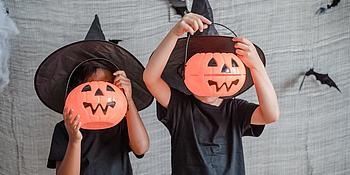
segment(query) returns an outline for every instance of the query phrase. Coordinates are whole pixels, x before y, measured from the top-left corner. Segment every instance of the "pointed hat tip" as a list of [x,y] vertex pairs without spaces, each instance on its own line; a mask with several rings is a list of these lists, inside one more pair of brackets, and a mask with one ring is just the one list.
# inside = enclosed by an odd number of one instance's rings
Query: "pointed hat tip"
[[95,17],[85,38],[85,40],[105,40],[105,37],[100,24],[98,15],[96,14],[95,13]]

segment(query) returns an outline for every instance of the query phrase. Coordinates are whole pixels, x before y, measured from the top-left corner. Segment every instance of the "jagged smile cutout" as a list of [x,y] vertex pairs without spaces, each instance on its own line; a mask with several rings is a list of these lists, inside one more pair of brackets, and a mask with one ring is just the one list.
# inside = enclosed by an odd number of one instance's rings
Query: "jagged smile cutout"
[[113,107],[117,104],[116,103],[115,101],[110,101],[112,102],[108,102],[103,109],[103,106],[99,103],[94,109],[92,104],[87,102],[83,102],[84,109],[85,108],[89,108],[89,106],[91,110],[93,115],[95,115],[96,112],[99,107],[100,107],[104,115],[106,115],[108,108],[108,107],[115,108]]
[[237,85],[239,81],[239,79],[236,80],[231,82],[230,85],[226,85],[228,84],[225,82],[219,86],[217,82],[212,80],[208,80],[209,87],[210,86],[214,86],[216,87],[216,91],[218,91],[223,87],[225,86],[227,91],[229,91],[233,85]]

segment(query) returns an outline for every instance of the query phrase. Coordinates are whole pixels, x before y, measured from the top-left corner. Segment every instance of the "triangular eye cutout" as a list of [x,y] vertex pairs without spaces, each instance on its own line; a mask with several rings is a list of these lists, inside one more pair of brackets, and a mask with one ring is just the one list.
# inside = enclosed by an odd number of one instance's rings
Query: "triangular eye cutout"
[[107,91],[111,91],[115,92],[115,91],[111,86],[107,85],[106,89]]
[[88,85],[84,86],[84,88],[80,91],[83,92],[91,91],[91,86],[89,85]]
[[213,58],[212,57],[208,64],[208,67],[217,67],[217,63],[215,59]]
[[234,59],[231,59],[232,65],[232,67],[238,67],[238,65]]
[[224,64],[222,68],[221,73],[231,73],[230,69],[225,65],[227,64]]
[[98,88],[95,93],[95,96],[103,96],[103,92]]

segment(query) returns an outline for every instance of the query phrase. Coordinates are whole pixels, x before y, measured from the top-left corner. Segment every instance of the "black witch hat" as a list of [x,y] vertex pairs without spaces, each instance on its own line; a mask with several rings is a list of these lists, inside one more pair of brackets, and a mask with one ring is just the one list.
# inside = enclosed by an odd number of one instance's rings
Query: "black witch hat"
[[[197,53],[219,52],[224,53],[235,53],[233,38],[232,36],[220,36],[217,31],[214,25],[213,13],[210,5],[208,0],[193,0],[191,12],[202,15],[211,21],[213,24],[206,29],[202,32],[197,31],[194,36],[190,36],[178,39],[176,45],[171,54],[168,62],[163,72],[162,77],[171,87],[176,89],[186,94],[192,94],[186,87],[184,83],[183,70],[185,64],[187,60]],[[246,79],[242,89],[230,96],[224,98],[232,98],[244,92],[249,89],[253,85],[253,81],[249,70],[246,66]],[[265,66],[266,60],[263,51],[259,47],[254,44],[261,60]],[[228,29],[227,27],[216,23],[216,24],[224,27]],[[229,29],[234,35],[236,34],[233,31]]]
[[92,64],[97,63],[108,64],[107,68],[112,72],[119,70],[123,70],[131,81],[132,83],[133,99],[138,110],[141,110],[150,105],[153,99],[142,80],[142,76],[144,69],[143,65],[129,52],[125,49],[121,47],[114,42],[106,41],[100,25],[98,16],[95,14],[95,18],[84,40],[69,44],[55,51],[46,58],[44,60],[37,69],[34,80],[34,84],[36,92],[40,100],[49,108],[59,113],[63,112],[64,105],[70,78],[71,76],[78,67],[84,63],[88,62]]

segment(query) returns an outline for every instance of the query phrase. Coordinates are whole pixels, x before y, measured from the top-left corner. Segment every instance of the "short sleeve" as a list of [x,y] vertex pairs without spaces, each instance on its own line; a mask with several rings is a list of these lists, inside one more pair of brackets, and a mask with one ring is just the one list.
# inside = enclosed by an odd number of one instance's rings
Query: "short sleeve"
[[171,88],[171,94],[169,103],[167,108],[163,107],[162,105],[157,102],[157,116],[158,120],[162,122],[167,128],[171,134],[173,133],[176,127],[176,125],[178,121],[178,119],[181,115],[183,111],[182,105],[183,106],[187,104],[185,102],[187,98],[187,95],[184,94],[175,89]]
[[241,132],[242,136],[252,136],[256,137],[260,136],[263,131],[265,125],[255,125],[251,124],[251,119],[254,112],[259,105],[258,105],[254,103],[250,103],[244,100],[240,99],[236,99],[236,108],[237,114],[239,118],[241,127]]
[[68,143],[69,139],[69,137],[64,125],[64,122],[62,121],[58,123],[57,123],[54,130],[51,143],[50,151],[48,159],[47,166],[49,168],[56,168],[56,161],[62,161],[64,157]]
[[[130,143],[128,131],[127,125],[127,121],[125,117],[120,123],[120,125],[122,136],[123,143],[126,143],[126,146],[127,152],[132,152],[131,148],[129,144]],[[135,157],[139,159],[143,158],[144,156],[144,154],[140,155],[138,155],[134,153]]]

